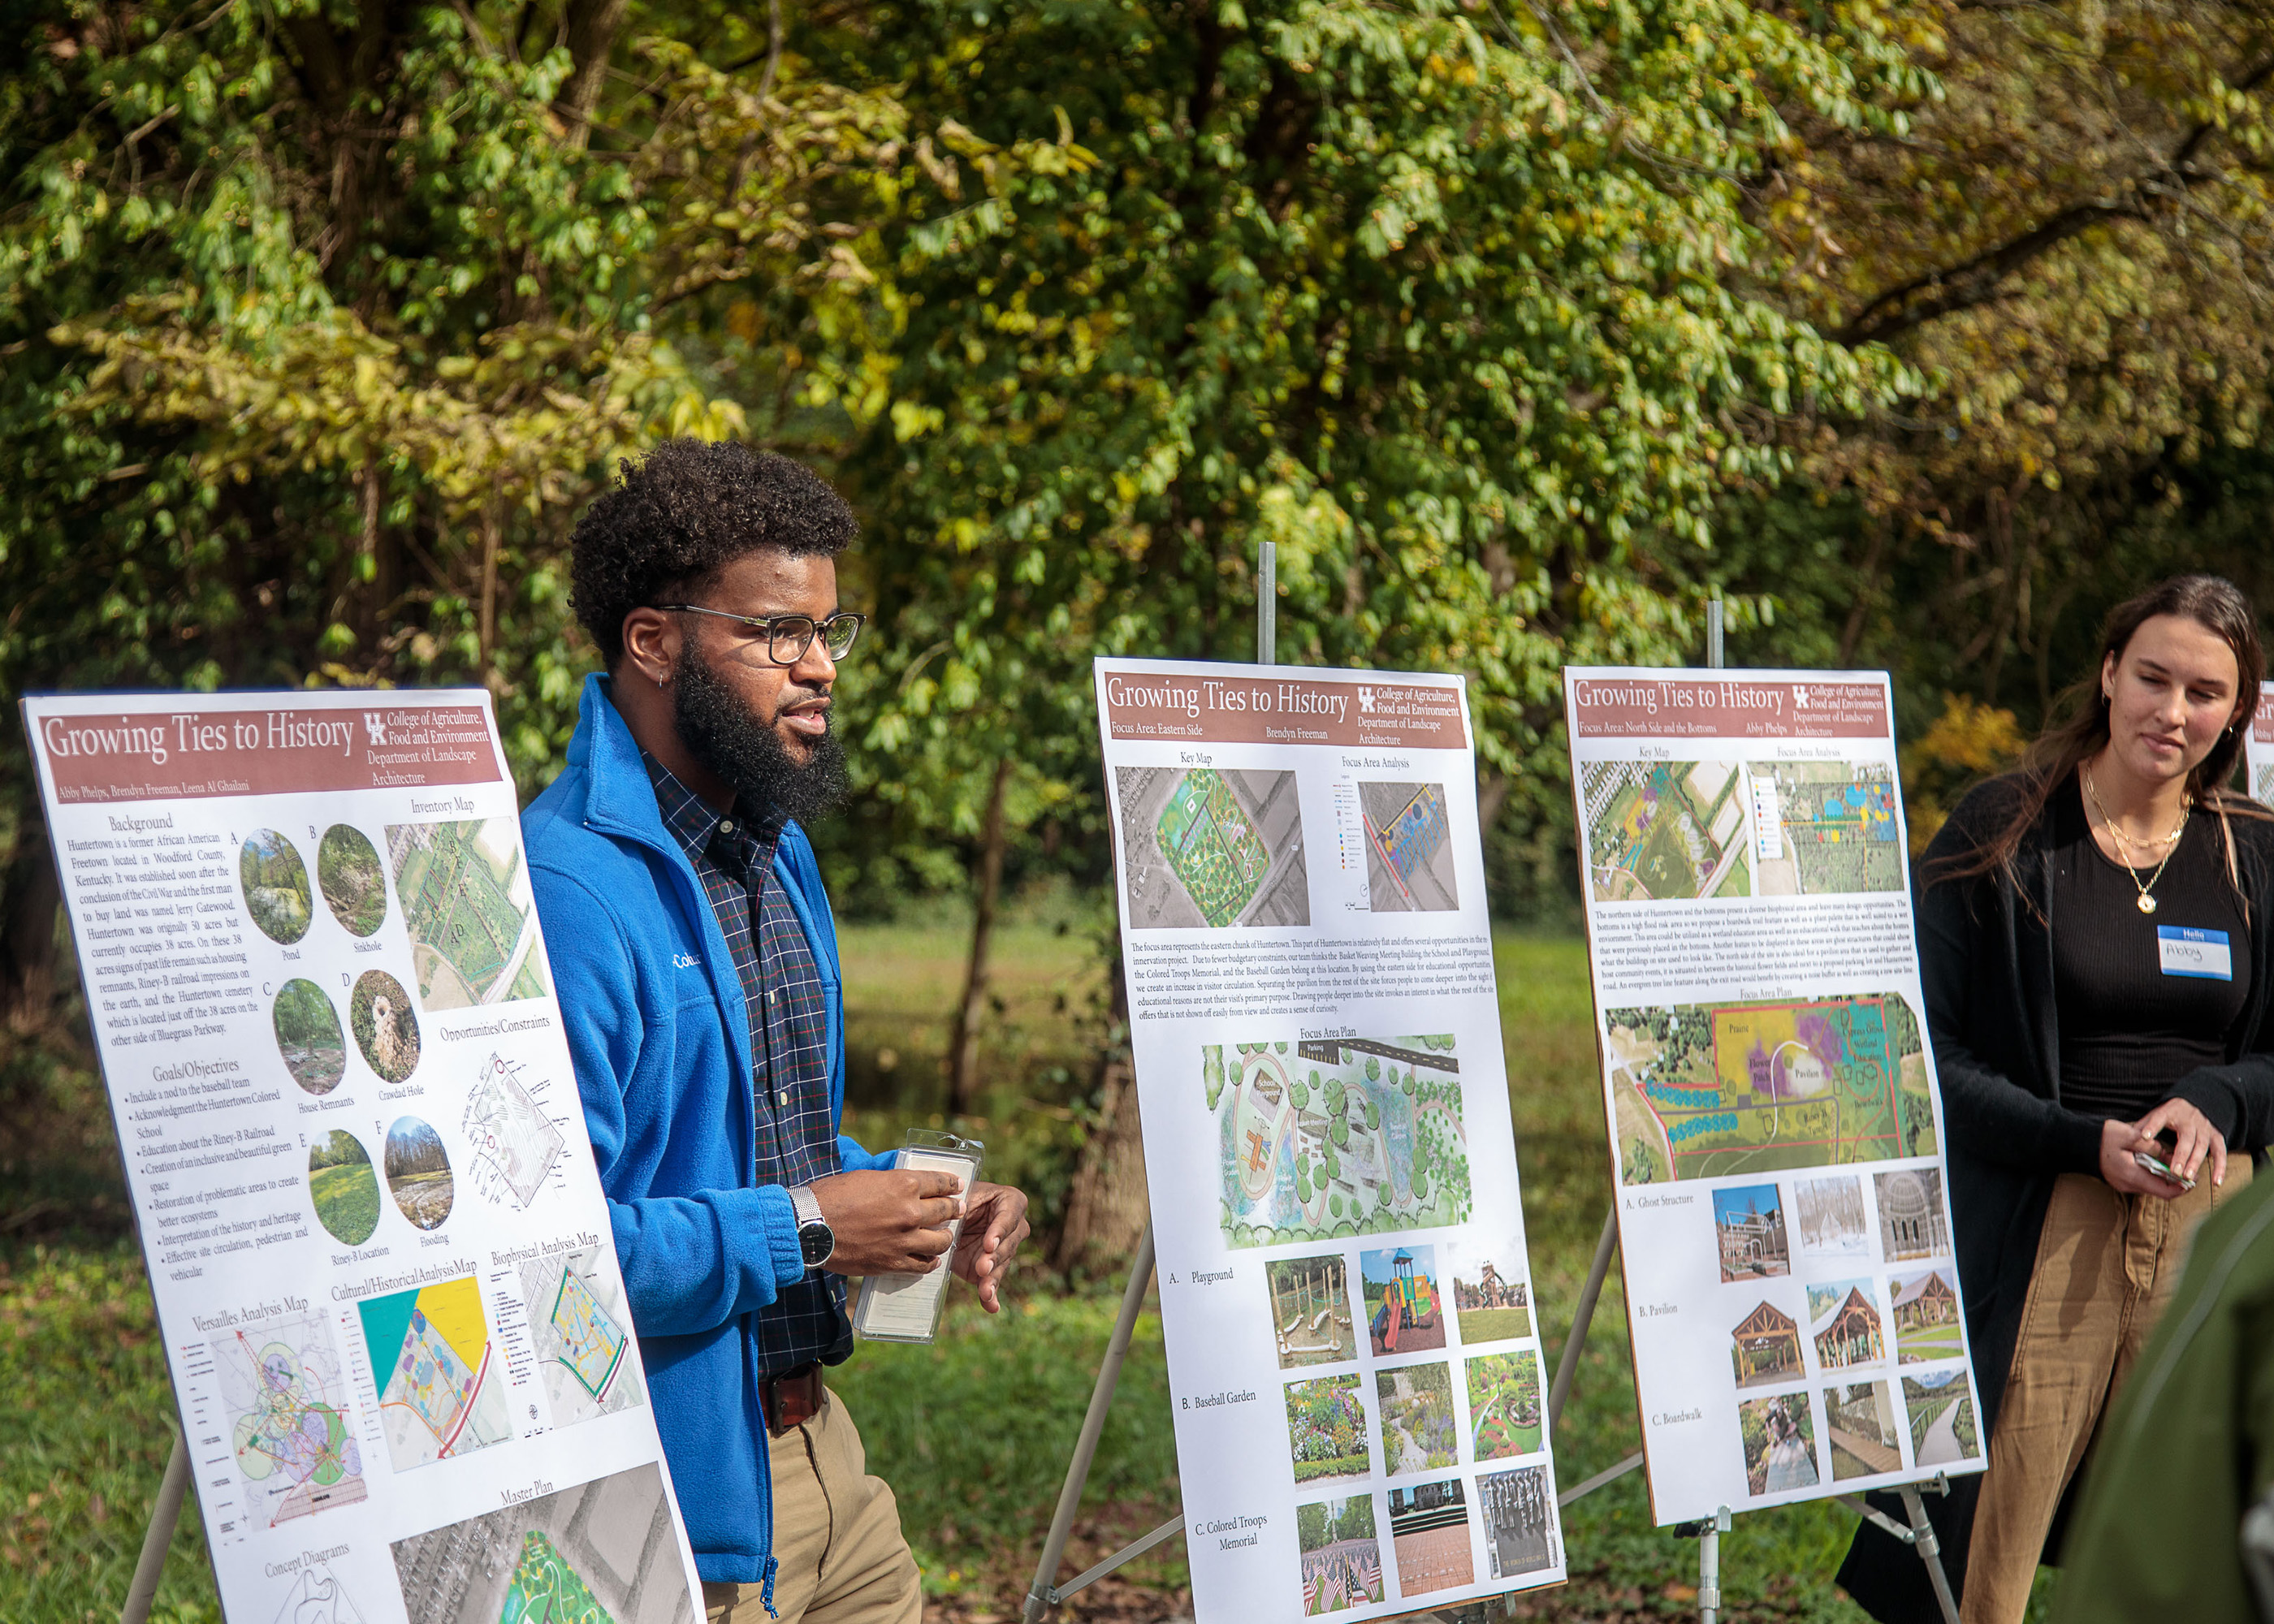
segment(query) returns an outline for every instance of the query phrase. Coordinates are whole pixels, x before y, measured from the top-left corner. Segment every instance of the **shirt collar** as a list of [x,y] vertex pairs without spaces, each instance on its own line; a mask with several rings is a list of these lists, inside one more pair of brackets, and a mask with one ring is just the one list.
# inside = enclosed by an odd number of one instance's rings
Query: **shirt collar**
[[639,754],[653,786],[665,826],[691,858],[712,853],[714,842],[725,841],[746,874],[755,876],[771,864],[773,849],[786,820],[772,809],[756,820],[742,817],[739,805],[723,816],[643,748]]

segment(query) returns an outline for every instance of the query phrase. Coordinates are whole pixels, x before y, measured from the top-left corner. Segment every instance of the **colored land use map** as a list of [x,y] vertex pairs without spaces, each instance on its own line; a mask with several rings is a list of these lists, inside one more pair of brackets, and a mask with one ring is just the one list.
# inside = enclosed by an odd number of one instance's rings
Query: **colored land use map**
[[1623,761],[1580,763],[1580,793],[1588,840],[1588,882],[1596,901],[1657,900],[1750,895],[1743,791],[1736,763],[1708,761]]
[[307,1316],[237,1329],[211,1344],[220,1390],[232,1425],[232,1448],[247,1492],[247,1515],[274,1527],[284,1521],[367,1499],[359,1448],[350,1424],[335,1346],[321,1318]]
[[636,1405],[642,1401],[638,1380],[625,1355],[629,1341],[628,1319],[621,1311],[613,1281],[602,1274],[596,1248],[530,1261],[520,1271],[533,1337],[555,1425],[565,1425]]
[[1627,1184],[1932,1154],[1936,1145],[1918,1019],[1899,994],[1808,1002],[1608,1010],[1604,1014],[1612,1109],[1622,1178]]
[[478,1160],[476,1187],[491,1198],[526,1209],[535,1199],[565,1145],[564,1134],[539,1107],[522,1080],[523,1067],[493,1054],[485,1067],[469,1101],[463,1126]]
[[501,1371],[493,1370],[493,1350],[475,1278],[468,1277],[365,1301],[358,1306],[375,1379],[380,1380],[380,1411],[393,1466],[403,1471],[510,1440]]
[[1749,763],[1745,771],[1756,807],[1759,895],[1778,896],[1895,891],[1908,883],[1907,864],[1900,840],[1893,769],[1874,763]]
[[693,1624],[696,1613],[675,1546],[659,1472],[652,1463],[615,1473],[397,1541],[391,1549],[409,1624]]
[[388,859],[411,941],[419,1002],[425,1010],[454,1009],[546,996],[538,929],[515,819],[393,825],[388,827]]
[[1444,791],[1438,784],[1360,783],[1358,787],[1367,841],[1370,910],[1374,912],[1450,911],[1458,907]]
[[1122,768],[1116,770],[1123,826],[1121,844],[1133,927],[1192,929],[1309,924],[1309,901],[1296,780],[1291,772]]
[[1448,1225],[1467,1221],[1472,1206],[1457,1057],[1449,1034],[1389,1040],[1208,1046],[1201,1050],[1203,1079],[1217,1129],[1223,1229],[1231,1245],[1246,1247]]

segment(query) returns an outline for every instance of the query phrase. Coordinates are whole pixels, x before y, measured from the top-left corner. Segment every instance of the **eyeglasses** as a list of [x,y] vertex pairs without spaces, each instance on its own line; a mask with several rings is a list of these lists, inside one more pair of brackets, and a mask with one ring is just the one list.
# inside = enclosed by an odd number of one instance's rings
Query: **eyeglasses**
[[828,657],[834,662],[847,658],[866,620],[864,614],[841,611],[818,622],[807,615],[789,614],[757,618],[689,605],[658,605],[664,612],[697,613],[734,620],[755,637],[764,637],[768,658],[775,665],[790,667],[802,659],[817,635]]

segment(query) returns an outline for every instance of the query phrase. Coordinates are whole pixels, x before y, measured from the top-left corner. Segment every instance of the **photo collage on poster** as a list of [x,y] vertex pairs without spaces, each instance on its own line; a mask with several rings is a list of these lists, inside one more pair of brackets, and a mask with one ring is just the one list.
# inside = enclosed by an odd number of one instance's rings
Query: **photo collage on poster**
[[1572,671],[1566,675],[1598,1028],[1654,1507],[1662,1522],[1981,1466],[1983,1452],[1949,1231],[1939,1116],[1910,922],[1906,836],[1884,677],[1818,673]]

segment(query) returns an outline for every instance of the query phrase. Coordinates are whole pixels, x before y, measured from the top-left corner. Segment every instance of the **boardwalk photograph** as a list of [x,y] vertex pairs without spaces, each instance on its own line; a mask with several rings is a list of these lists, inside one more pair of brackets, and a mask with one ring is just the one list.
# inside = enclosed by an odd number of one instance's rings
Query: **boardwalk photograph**
[[1902,1469],[1896,1411],[1886,1381],[1828,1387],[1823,1392],[1833,1478],[1836,1481],[1894,1472]]

